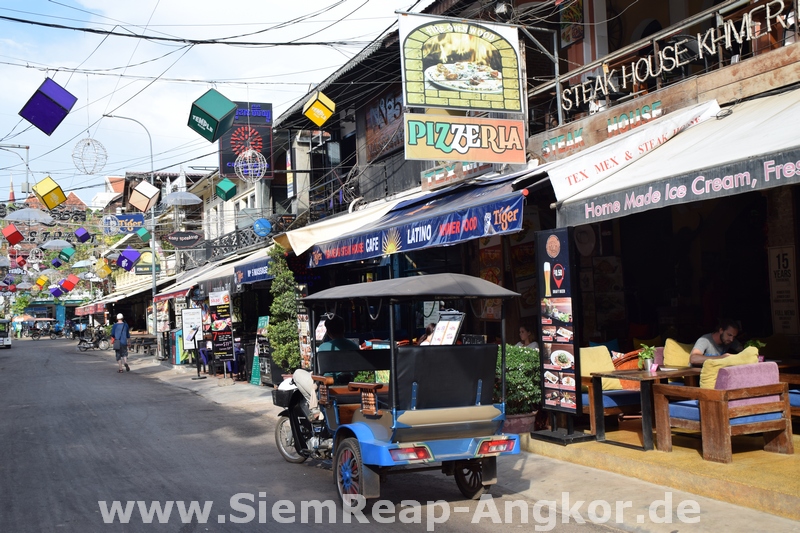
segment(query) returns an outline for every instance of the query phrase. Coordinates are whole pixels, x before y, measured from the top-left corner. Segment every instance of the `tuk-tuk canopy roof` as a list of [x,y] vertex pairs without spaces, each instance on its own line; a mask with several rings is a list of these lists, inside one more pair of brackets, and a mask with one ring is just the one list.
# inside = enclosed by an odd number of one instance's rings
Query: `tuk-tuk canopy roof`
[[470,299],[493,298],[505,299],[519,296],[519,294],[477,277],[461,274],[444,273],[418,276],[354,284],[330,288],[308,296],[303,300],[307,302],[316,302],[360,298],[423,299]]

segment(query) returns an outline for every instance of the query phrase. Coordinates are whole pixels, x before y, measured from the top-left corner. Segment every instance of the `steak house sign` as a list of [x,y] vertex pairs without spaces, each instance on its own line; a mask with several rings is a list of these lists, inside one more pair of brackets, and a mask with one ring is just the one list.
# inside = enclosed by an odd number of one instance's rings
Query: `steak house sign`
[[[612,69],[593,80],[588,80],[576,86],[564,89],[562,93],[562,108],[567,111],[593,101],[598,95],[608,96],[637,83],[643,83],[666,72],[671,72],[688,64],[694,59],[692,49],[686,44],[695,39],[684,38],[661,48],[657,54],[652,54],[622,66],[620,70]],[[722,25],[708,29],[705,33],[696,35],[696,43],[700,59],[708,56],[714,58],[718,52],[718,48],[732,49],[734,42],[739,45],[753,40],[759,36],[758,28],[762,19],[768,33],[777,25],[787,31],[788,27],[784,14],[785,4],[783,0],[774,0],[763,5],[757,6],[742,15],[740,21],[726,20]]]

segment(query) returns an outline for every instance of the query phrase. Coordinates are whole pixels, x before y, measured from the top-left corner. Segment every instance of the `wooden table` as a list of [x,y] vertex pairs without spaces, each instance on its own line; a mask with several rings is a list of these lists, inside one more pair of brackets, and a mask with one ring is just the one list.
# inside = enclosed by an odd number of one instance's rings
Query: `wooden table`
[[653,382],[666,382],[671,378],[695,377],[700,375],[701,367],[683,367],[681,368],[660,369],[654,372],[638,370],[621,370],[593,373],[591,375],[593,383],[593,397],[589,400],[594,402],[595,410],[596,440],[600,442],[605,441],[605,429],[603,411],[602,378],[614,378],[640,382],[640,391],[642,414],[643,448],[646,451],[654,449],[653,432],[653,422],[654,416],[652,386]]

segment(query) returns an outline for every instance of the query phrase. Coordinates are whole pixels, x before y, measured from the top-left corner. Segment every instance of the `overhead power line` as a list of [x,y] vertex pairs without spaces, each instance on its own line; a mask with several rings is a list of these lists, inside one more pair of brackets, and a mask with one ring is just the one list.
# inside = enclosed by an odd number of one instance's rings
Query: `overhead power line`
[[5,16],[0,16],[1,20],[50,28],[68,30],[103,35],[140,39],[157,42],[166,42],[193,45],[219,45],[217,44],[245,47],[267,47],[290,46],[322,46],[334,48],[338,46],[366,46],[370,41],[317,41],[301,42],[295,41],[273,42],[229,41],[218,39],[196,39],[165,37],[127,33],[91,28],[83,28],[35,21]]

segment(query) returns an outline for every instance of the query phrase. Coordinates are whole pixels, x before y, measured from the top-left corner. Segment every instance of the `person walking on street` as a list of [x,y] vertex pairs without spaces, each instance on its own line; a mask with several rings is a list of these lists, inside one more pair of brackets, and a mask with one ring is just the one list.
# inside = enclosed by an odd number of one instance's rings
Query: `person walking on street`
[[115,352],[116,360],[118,363],[118,372],[123,373],[123,364],[126,372],[130,370],[127,360],[128,350],[128,340],[130,336],[129,326],[123,320],[123,314],[120,313],[116,315],[117,321],[112,327],[111,332],[111,338]]

